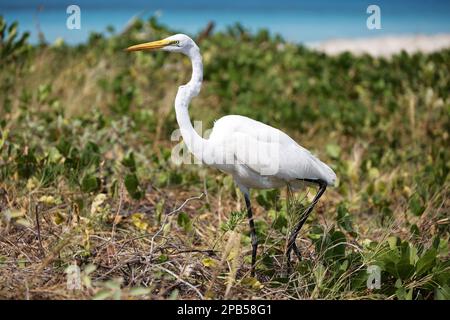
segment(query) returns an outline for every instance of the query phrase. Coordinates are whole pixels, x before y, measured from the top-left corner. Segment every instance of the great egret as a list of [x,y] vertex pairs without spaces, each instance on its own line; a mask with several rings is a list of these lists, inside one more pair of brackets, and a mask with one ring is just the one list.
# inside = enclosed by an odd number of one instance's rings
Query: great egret
[[232,175],[236,184],[244,195],[250,229],[252,244],[252,257],[251,274],[254,275],[258,242],[257,239],[250,200],[250,188],[263,189],[279,188],[285,186],[295,189],[305,184],[309,185],[313,184],[319,186],[318,191],[311,204],[307,207],[290,234],[286,250],[286,255],[289,266],[292,249],[300,260],[301,254],[295,242],[297,235],[317,202],[329,185],[334,185],[336,176],[332,169],[309,152],[280,130],[246,117],[237,115],[231,115],[225,116],[215,122],[214,127],[209,139],[202,138],[193,128],[188,111],[190,100],[200,93],[203,76],[203,70],[202,59],[199,48],[191,38],[183,34],[176,34],[162,40],[144,43],[128,47],[126,51],[159,50],[182,53],[191,59],[192,67],[192,77],[188,83],[179,87],[175,101],[176,118],[184,141],[191,153],[197,158],[209,165]]

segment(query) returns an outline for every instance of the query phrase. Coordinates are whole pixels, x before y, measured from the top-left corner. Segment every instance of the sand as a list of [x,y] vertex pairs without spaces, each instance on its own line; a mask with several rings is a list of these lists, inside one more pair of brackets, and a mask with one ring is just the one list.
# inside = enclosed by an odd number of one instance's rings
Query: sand
[[347,51],[351,52],[357,55],[365,54],[366,53],[375,56],[388,57],[400,52],[403,50],[409,53],[419,52],[428,53],[441,50],[445,48],[450,48],[450,34],[438,34],[436,35],[421,35],[399,36],[385,36],[372,38],[352,39],[334,39],[314,44],[309,44],[308,46],[314,49],[331,55],[335,55]]

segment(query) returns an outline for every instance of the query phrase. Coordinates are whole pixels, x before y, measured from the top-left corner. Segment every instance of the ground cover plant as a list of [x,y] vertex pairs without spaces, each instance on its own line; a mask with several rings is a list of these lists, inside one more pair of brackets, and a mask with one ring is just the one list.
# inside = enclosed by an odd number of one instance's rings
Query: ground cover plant
[[[284,271],[283,253],[294,214],[310,201],[314,193],[307,189],[288,198],[285,190],[252,191],[259,243],[257,278],[250,277],[250,242],[243,199],[228,175],[197,165],[175,165],[171,160],[172,148],[183,145],[170,139],[177,126],[172,104],[178,86],[187,81],[191,71],[187,58],[161,52],[128,54],[122,50],[131,44],[162,38],[176,32],[152,19],[135,21],[126,31],[117,32],[110,28],[106,35],[92,34],[88,42],[72,47],[61,41],[29,45],[26,34],[18,32],[18,25],[0,18],[0,297],[24,299],[253,299],[450,299],[449,214],[450,49],[430,54],[398,54],[388,59],[344,54],[330,57],[284,40],[263,30],[251,35],[241,25],[230,26],[227,30],[197,37],[204,59],[205,77],[202,92],[190,106],[191,119],[202,120],[204,129],[211,128],[215,119],[227,114],[243,114],[280,128],[332,166],[339,178],[337,188],[329,188],[302,230],[298,242],[304,256],[289,276]],[[367,287],[368,269],[374,266],[381,271],[380,289]],[[68,287],[68,275],[73,265],[79,266],[81,282],[77,288]]]

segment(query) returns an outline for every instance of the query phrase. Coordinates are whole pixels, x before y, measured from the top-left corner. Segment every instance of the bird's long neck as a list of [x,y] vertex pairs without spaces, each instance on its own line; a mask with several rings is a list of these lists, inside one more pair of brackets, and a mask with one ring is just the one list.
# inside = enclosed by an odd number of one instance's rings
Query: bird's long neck
[[203,70],[202,59],[198,47],[194,47],[187,54],[191,61],[192,65],[192,76],[190,81],[186,84],[179,87],[176,97],[175,102],[176,117],[183,139],[189,150],[196,158],[201,159],[203,151],[207,144],[207,140],[203,139],[195,130],[192,125],[189,115],[188,109],[190,101],[199,94],[201,87],[203,76]]

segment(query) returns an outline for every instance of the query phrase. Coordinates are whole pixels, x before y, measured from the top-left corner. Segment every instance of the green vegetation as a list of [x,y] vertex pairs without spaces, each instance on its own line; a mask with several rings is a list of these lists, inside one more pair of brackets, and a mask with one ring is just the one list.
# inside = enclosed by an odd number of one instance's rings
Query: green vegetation
[[[125,53],[122,48],[146,40],[159,39],[174,33],[154,20],[138,21],[122,34],[92,35],[86,44],[70,47],[61,42],[51,45],[28,45],[26,35],[19,37],[15,27],[0,19],[0,298],[156,299],[179,298],[296,299],[300,298],[353,299],[450,299],[449,222],[450,118],[450,49],[432,54],[400,54],[388,59],[343,54],[331,57],[288,43],[263,31],[251,35],[238,25],[204,38],[201,43],[206,78],[201,94],[191,103],[191,117],[211,126],[214,120],[226,114],[243,114],[280,128],[332,166],[340,179],[337,188],[329,188],[302,230],[298,243],[304,257],[289,277],[285,277],[283,253],[291,217],[287,212],[286,190],[253,191],[257,231],[260,244],[256,279],[250,277],[250,241],[242,197],[228,176],[207,168],[193,165],[174,166],[169,157],[175,144],[169,138],[177,126],[172,104],[178,86],[188,80],[191,72],[188,60],[180,55],[163,53]],[[81,267],[81,289],[68,290],[65,272],[73,263]],[[367,289],[368,266],[378,266],[381,271],[381,289]],[[311,200],[312,191],[297,193],[294,210]],[[182,202],[206,192],[203,197],[189,200],[179,211]]]

